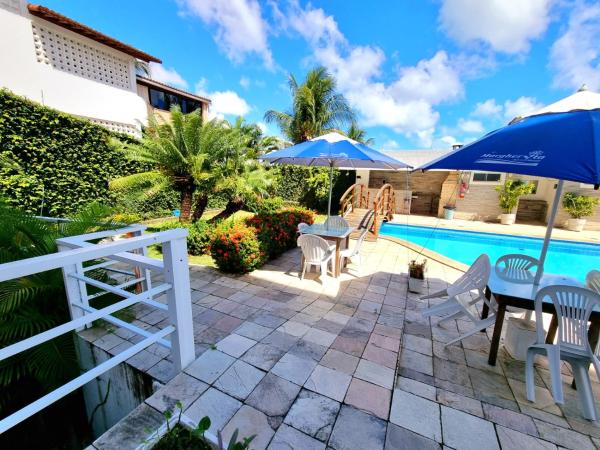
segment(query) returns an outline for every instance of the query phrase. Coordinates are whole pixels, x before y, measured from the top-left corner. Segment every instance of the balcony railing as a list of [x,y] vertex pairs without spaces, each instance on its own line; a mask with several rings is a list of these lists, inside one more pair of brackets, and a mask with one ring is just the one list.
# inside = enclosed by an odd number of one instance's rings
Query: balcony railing
[[[64,334],[89,327],[92,322],[101,319],[140,335],[143,339],[139,342],[0,421],[0,434],[14,426],[136,354],[154,343],[170,349],[173,362],[177,370],[181,370],[193,361],[195,357],[186,238],[187,229],[175,229],[153,234],[143,234],[144,226],[136,225],[116,230],[93,233],[61,239],[57,241],[59,252],[0,265],[0,282],[16,279],[51,270],[62,269],[66,294],[71,316],[71,321],[0,349],[0,361],[4,360]],[[169,325],[153,334],[115,317],[113,313],[138,303],[142,303],[168,312]],[[101,309],[90,306],[90,300],[107,293],[115,294],[123,299]],[[90,272],[100,269],[124,281],[119,284],[109,284],[92,277]],[[148,246],[162,244],[163,261],[147,257]],[[153,287],[152,277],[156,274],[162,281]],[[93,286],[97,292],[88,294],[88,286]]]

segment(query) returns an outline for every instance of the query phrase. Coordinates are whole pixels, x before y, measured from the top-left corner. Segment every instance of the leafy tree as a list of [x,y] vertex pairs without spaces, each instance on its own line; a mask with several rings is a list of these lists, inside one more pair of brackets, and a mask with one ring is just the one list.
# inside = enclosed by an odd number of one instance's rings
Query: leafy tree
[[507,179],[503,186],[497,186],[496,190],[499,194],[499,204],[505,213],[510,214],[518,204],[520,196],[531,194],[535,188],[534,183],[529,183],[519,180],[515,180]]
[[[172,106],[170,122],[159,122],[156,117],[151,117],[141,143],[124,146],[125,154],[132,160],[148,163],[155,169],[149,171],[118,178],[111,182],[111,187],[117,189],[132,186],[150,186],[146,192],[159,191],[170,184],[180,193],[180,218],[182,222],[199,219],[202,215],[208,202],[208,197],[213,188],[216,179],[213,165],[214,155],[230,147],[232,135],[225,122],[218,120],[203,122],[199,109],[189,114],[183,114],[178,106]],[[197,193],[195,204],[191,204],[195,193]]]
[[366,132],[364,129],[360,128],[358,124],[354,121],[353,121],[347,131],[346,134],[347,137],[365,145],[374,145],[374,138],[366,138]]
[[322,67],[318,67],[308,72],[303,83],[299,85],[294,76],[290,74],[288,80],[292,98],[292,109],[286,113],[273,110],[266,111],[264,118],[268,122],[277,124],[284,135],[294,143],[300,143],[326,133],[344,128],[348,124],[352,122],[354,118],[353,112],[343,95],[337,93],[335,79]]

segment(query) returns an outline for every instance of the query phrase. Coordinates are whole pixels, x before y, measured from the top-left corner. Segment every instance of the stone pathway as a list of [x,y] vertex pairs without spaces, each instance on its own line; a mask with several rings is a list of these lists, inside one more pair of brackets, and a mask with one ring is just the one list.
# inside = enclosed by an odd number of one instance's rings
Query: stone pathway
[[[162,412],[181,400],[185,415],[196,423],[207,414],[212,420],[212,433],[221,428],[226,442],[236,428],[242,436],[256,435],[252,449],[442,449],[496,449],[555,448],[589,449],[600,448],[600,427],[583,419],[578,409],[576,392],[568,386],[571,380],[569,369],[564,368],[565,405],[555,405],[548,390],[549,376],[542,360],[536,370],[537,404],[525,400],[524,365],[500,352],[497,367],[487,366],[488,336],[482,332],[450,347],[443,346],[468,324],[458,321],[436,326],[437,318],[424,319],[420,311],[429,305],[407,290],[406,265],[411,256],[406,248],[381,238],[377,243],[365,243],[362,269],[352,266],[340,279],[324,285],[314,272],[301,282],[296,275],[300,252],[293,250],[254,273],[234,278],[203,267],[191,267],[191,282],[197,358],[183,373],[175,374],[166,351],[154,345],[128,362],[166,384],[129,416],[159,426]],[[118,353],[137,340],[121,328],[110,332],[96,328],[84,331],[83,336],[111,353]],[[124,436],[136,431],[125,419],[94,443],[97,449],[124,448]],[[133,308],[136,324],[150,330],[165,326],[166,316],[142,305]],[[439,290],[460,274],[454,270],[433,262],[429,264],[429,290]],[[594,383],[595,395],[600,399],[600,385]]]

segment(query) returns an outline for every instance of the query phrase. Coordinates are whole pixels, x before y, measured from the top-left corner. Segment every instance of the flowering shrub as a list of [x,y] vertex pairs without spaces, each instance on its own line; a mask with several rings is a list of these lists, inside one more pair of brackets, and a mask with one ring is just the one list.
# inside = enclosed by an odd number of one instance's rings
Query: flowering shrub
[[236,223],[218,227],[214,232],[213,239],[210,245],[210,253],[221,271],[233,273],[243,273],[251,271],[263,264],[266,259],[266,254],[262,251],[254,229],[245,225],[240,223]]
[[256,230],[256,235],[263,251],[267,254],[270,259],[278,256],[287,250],[296,246],[297,230],[298,224],[302,222],[312,224],[314,220],[314,212],[304,208],[294,207],[280,210],[273,213],[264,213],[258,214],[246,220],[246,224]]
[[210,244],[213,238],[214,225],[204,220],[199,220],[188,226],[189,232],[187,240],[188,252],[192,255],[202,255],[208,253]]

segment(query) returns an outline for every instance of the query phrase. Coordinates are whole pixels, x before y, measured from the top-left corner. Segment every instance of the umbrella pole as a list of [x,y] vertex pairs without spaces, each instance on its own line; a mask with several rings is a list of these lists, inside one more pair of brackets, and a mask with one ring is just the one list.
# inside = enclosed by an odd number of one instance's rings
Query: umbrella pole
[[546,234],[544,240],[542,249],[539,260],[540,264],[538,268],[534,282],[535,285],[539,285],[540,280],[543,274],[545,260],[547,255],[548,248],[550,241],[558,209],[563,188],[564,181],[559,179],[557,186],[555,196],[547,226]]
[[331,215],[332,190],[333,186],[333,184],[332,186],[333,180],[333,161],[331,161],[330,164],[330,169],[329,184],[330,184],[329,188],[328,209],[327,213],[328,217],[328,219]]

